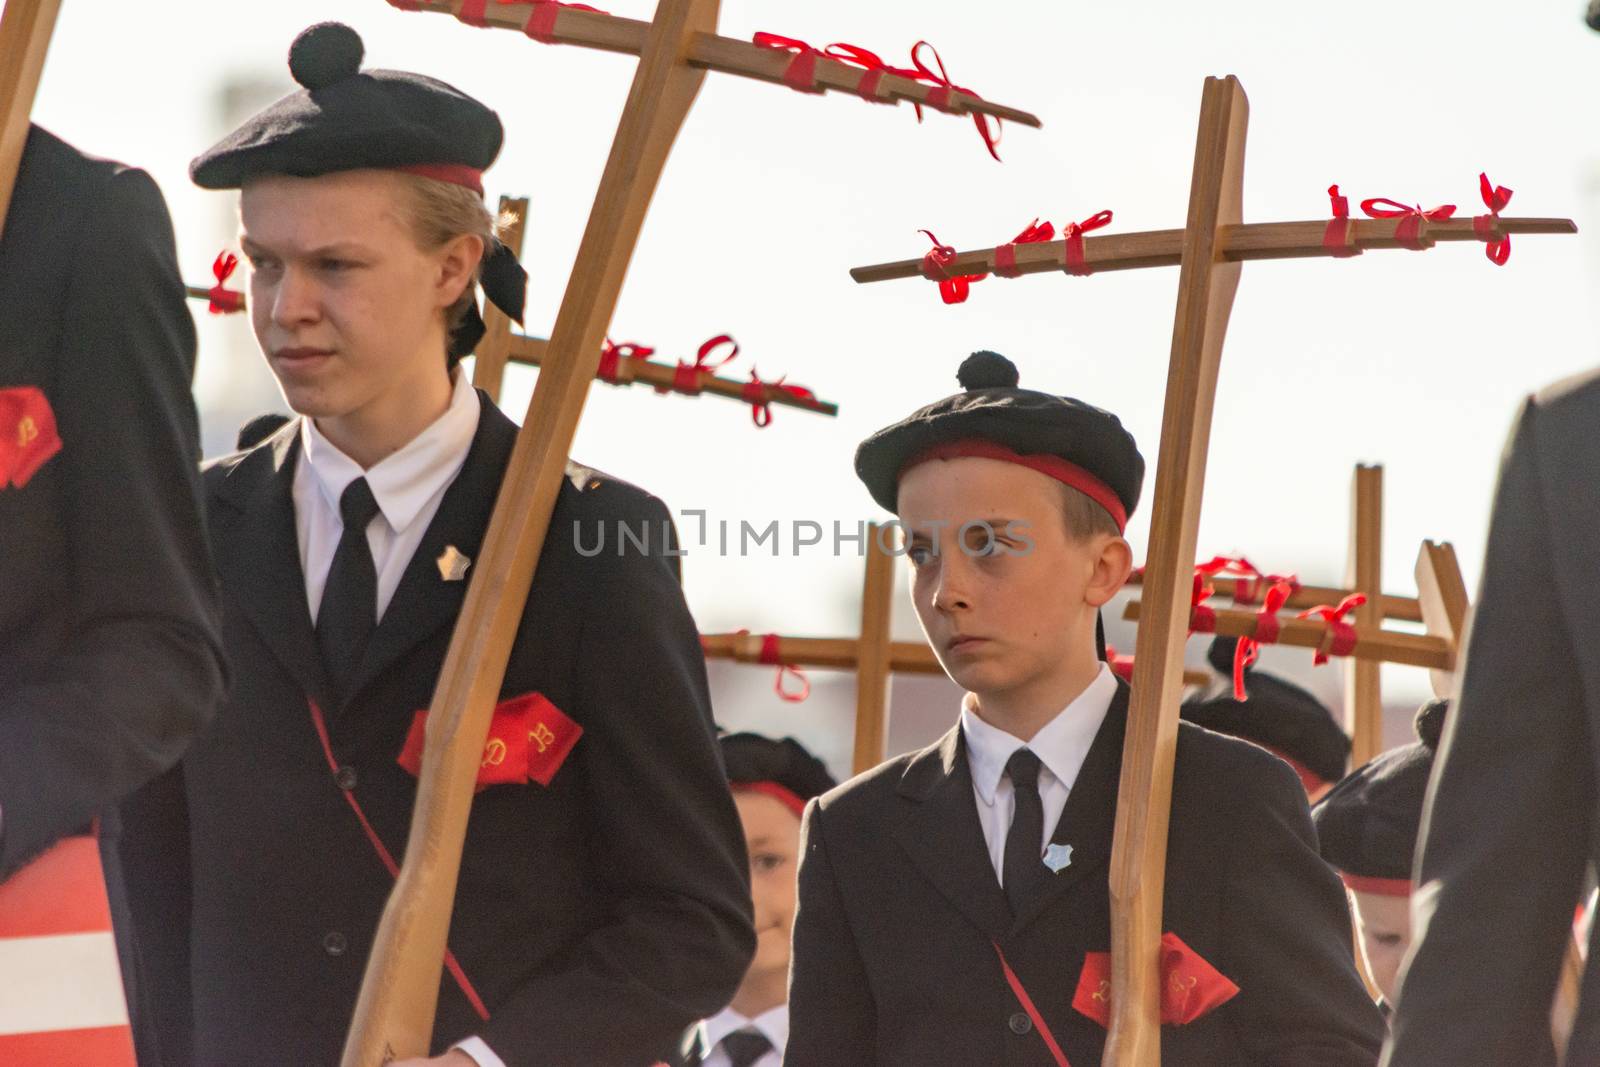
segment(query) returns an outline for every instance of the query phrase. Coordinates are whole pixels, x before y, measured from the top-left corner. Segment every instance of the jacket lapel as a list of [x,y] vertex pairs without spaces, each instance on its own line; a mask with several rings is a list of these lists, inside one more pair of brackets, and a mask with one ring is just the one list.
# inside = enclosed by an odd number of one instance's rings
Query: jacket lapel
[[474,561],[475,565],[517,434],[517,426],[480,392],[481,412],[477,430],[461,471],[444,496],[367,647],[350,687],[347,704],[410,650],[458,617],[472,573],[470,566],[462,579],[448,580],[441,572],[439,560],[449,547]]
[[1012,924],[1011,935],[1018,934],[1092,874],[1103,877],[1108,870],[1114,834],[1116,810],[1126,724],[1128,686],[1119,679],[1116,692],[1066,802],[1051,839],[1053,845],[1071,846],[1070,863],[1051,875],[1046,888]]
[[239,462],[224,479],[221,494],[241,511],[238,520],[219,529],[219,569],[235,603],[291,677],[310,696],[326,707],[331,695],[311,621],[300,559],[292,490],[300,445],[300,419],[293,419]]
[[958,724],[934,747],[924,750],[907,766],[897,792],[909,801],[895,827],[896,841],[921,872],[957,910],[989,937],[1000,937],[1010,924],[1009,906],[994,871],[977,814],[973,784]]

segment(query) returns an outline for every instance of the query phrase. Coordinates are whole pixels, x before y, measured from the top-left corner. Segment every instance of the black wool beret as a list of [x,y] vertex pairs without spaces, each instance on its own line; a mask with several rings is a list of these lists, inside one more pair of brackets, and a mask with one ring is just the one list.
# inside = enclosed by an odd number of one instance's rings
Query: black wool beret
[[1384,753],[1343,779],[1311,810],[1323,859],[1346,875],[1385,880],[1408,880],[1411,876],[1426,791],[1449,702],[1435,699],[1421,707],[1414,722],[1418,741]]
[[735,786],[759,782],[774,782],[804,800],[808,800],[829,790],[837,784],[822,762],[792,738],[774,739],[750,732],[724,734],[720,740],[728,781]]
[[290,47],[289,70],[302,87],[258,113],[190,163],[190,176],[199,186],[212,189],[238,188],[251,177],[269,174],[311,177],[342,170],[415,166],[458,166],[482,172],[494,161],[502,145],[503,129],[494,110],[440,80],[409,72],[378,69],[359,70],[364,51],[360,36],[345,24],[324,21],[303,31]]
[[1140,496],[1145,465],[1132,436],[1111,413],[1078,400],[1019,387],[1019,375],[1014,363],[994,352],[979,351],[966,358],[957,374],[963,391],[918,409],[906,418],[873,434],[858,446],[854,469],[878,505],[897,514],[898,482],[907,464],[932,449],[967,441],[988,442],[1023,457],[1054,457],[1088,473],[1109,489],[1126,516],[1132,514]]
[[[1306,689],[1273,675],[1248,668],[1246,674],[1247,700],[1235,700],[1231,689],[1213,699],[1188,701],[1181,706],[1181,718],[1207,729],[1248,740],[1300,763],[1324,782],[1335,782],[1344,775],[1351,748],[1350,740],[1329,709]],[[1217,637],[1208,651],[1209,662],[1220,674],[1231,677],[1236,638]]]

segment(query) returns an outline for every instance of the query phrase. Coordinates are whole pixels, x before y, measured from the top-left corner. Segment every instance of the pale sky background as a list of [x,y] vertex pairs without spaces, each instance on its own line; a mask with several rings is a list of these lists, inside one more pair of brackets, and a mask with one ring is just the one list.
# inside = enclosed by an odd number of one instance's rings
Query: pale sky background
[[[1326,187],[1479,213],[1478,171],[1516,191],[1507,214],[1574,217],[1579,237],[1517,237],[1509,266],[1493,268],[1477,244],[1245,267],[1224,353],[1199,552],[1244,552],[1265,568],[1337,583],[1345,563],[1352,465],[1386,464],[1385,586],[1412,594],[1412,567],[1422,538],[1452,540],[1475,590],[1498,455],[1521,396],[1596,363],[1594,290],[1600,206],[1600,139],[1587,106],[1600,98],[1600,37],[1583,26],[1581,0],[1299,3],[1057,3],[817,0],[801,6],[727,0],[720,32],[741,38],[763,29],[815,42],[850,41],[899,62],[919,36],[937,45],[955,81],[1044,118],[1043,130],[1007,126],[997,165],[965,119],[884,107],[711,74],[677,143],[627,278],[611,334],[688,358],[703,338],[729,331],[745,353],[726,373],[786,374],[842,408],[836,420],[784,408],[760,431],[740,404],[595,385],[574,449],[576,459],[648,487],[676,509],[706,509],[710,521],[854,523],[882,516],[852,474],[852,451],[864,435],[955,389],[954,368],[969,350],[992,347],[1018,362],[1024,385],[1077,396],[1117,412],[1142,445],[1151,473],[1129,537],[1143,556],[1178,270],[985,281],[964,306],[944,307],[927,281],[854,285],[848,267],[922,254],[924,226],[963,249],[1004,241],[1037,215],[1060,224],[1110,207],[1120,232],[1183,225],[1202,78],[1237,74],[1252,102],[1245,183],[1246,221],[1326,218]],[[200,191],[187,181],[187,161],[228,131],[225,84],[258,107],[292,88],[284,60],[294,34],[317,19],[342,18],[364,36],[368,65],[425,71],[496,107],[507,128],[506,150],[486,178],[490,193],[530,196],[528,332],[549,334],[635,65],[632,59],[466,27],[445,16],[399,12],[380,0],[120,4],[66,0],[33,117],[83,149],[146,167],[167,194],[187,280],[205,286],[215,251],[233,238],[235,195]],[[686,593],[702,629],[844,636],[857,630],[862,559],[824,546],[741,558],[696,545],[687,519]],[[816,695],[804,706],[778,703],[767,668],[713,667],[720,719],[798,735],[844,768],[853,696],[849,676],[815,674]],[[221,452],[245,417],[283,407],[242,317],[213,318],[196,304],[202,339],[197,389],[209,453]],[[955,713],[951,687],[926,681],[896,684],[894,748],[930,739]],[[1384,668],[1394,741],[1427,686],[1420,670]],[[1310,653],[1274,648],[1265,661],[1335,698],[1340,672],[1309,667]],[[535,373],[513,367],[502,406],[520,420]],[[612,13],[648,19],[649,0],[609,0]],[[904,595],[897,601],[896,636],[918,636]]]

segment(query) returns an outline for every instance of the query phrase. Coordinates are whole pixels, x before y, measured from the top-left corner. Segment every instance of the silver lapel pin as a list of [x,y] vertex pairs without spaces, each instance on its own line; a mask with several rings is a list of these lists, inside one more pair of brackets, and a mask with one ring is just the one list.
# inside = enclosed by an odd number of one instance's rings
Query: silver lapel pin
[[1058,872],[1070,865],[1073,846],[1066,844],[1052,843],[1045,849],[1042,863],[1054,873]]
[[464,579],[472,562],[471,558],[463,554],[455,546],[450,545],[441,553],[437,560],[437,564],[442,580],[449,582],[460,581]]

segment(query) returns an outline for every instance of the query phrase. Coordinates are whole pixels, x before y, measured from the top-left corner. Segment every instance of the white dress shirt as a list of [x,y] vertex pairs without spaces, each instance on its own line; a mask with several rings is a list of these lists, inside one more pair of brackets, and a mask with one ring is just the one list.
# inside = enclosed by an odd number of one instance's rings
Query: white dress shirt
[[307,417],[301,424],[301,449],[292,489],[301,562],[312,623],[318,618],[320,602],[343,529],[339,503],[342,493],[355,479],[365,476],[380,510],[368,527],[367,534],[377,574],[376,619],[381,620],[444,495],[461,470],[477,430],[481,402],[466,375],[457,366],[450,404],[444,413],[406,445],[367,470],[337,449]]
[[[331,566],[343,529],[339,504],[342,493],[355,479],[365,476],[380,510],[366,530],[377,575],[376,619],[380,621],[446,493],[462,469],[478,427],[481,403],[465,372],[455,367],[451,401],[446,411],[405,446],[366,470],[335,447],[307,417],[301,423],[301,450],[292,488],[299,550],[311,620],[315,623]],[[472,1037],[455,1045],[483,1067],[506,1067],[481,1038]]]
[[764,1012],[753,1018],[747,1018],[730,1007],[703,1021],[696,1028],[695,1046],[701,1051],[703,1067],[730,1067],[729,1055],[719,1045],[723,1038],[736,1031],[753,1028],[768,1038],[774,1048],[756,1059],[750,1067],[780,1067],[789,1029],[788,1005],[784,1004]]
[[1115,675],[1104,663],[1094,681],[1071,703],[1026,742],[980,719],[964,697],[960,720],[979,818],[996,877],[1003,883],[1005,843],[1015,809],[1013,785],[1005,774],[1006,764],[1016,750],[1027,747],[1042,761],[1038,784],[1044,815],[1043,836],[1039,845],[1041,856],[1049,843],[1068,797],[1117,689]]

